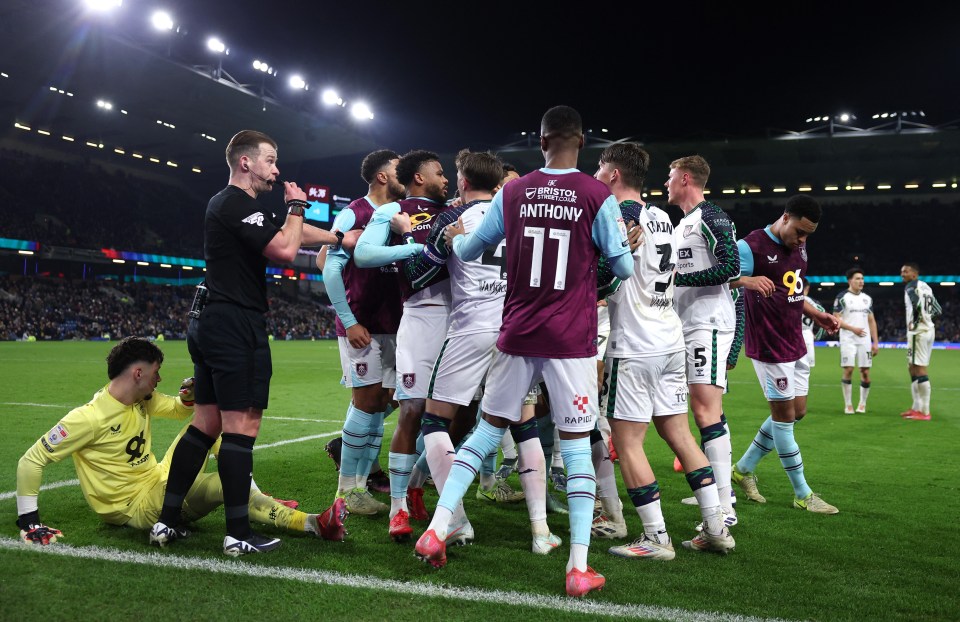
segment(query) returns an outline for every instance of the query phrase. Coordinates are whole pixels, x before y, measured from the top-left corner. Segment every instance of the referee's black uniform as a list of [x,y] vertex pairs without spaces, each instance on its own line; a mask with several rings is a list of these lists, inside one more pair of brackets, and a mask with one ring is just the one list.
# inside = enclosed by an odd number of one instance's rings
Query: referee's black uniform
[[280,230],[286,215],[278,216],[264,209],[255,199],[236,186],[228,186],[211,199],[206,210],[204,226],[204,250],[207,269],[205,281],[209,292],[206,307],[198,319],[191,320],[188,332],[188,348],[195,367],[196,404],[217,404],[221,410],[267,409],[272,365],[264,314],[268,311],[265,272],[268,261],[262,251]]

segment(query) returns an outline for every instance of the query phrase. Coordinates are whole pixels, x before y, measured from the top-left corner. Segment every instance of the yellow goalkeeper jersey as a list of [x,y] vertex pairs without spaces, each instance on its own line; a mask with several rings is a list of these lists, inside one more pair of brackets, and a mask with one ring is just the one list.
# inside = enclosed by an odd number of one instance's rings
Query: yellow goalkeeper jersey
[[86,404],[71,411],[29,449],[20,460],[17,472],[17,495],[38,496],[42,475],[42,468],[72,455],[83,494],[91,507],[106,523],[125,524],[129,518],[129,508],[142,493],[149,490],[164,476],[152,449],[151,418],[156,417],[184,420],[193,414],[193,409],[183,405],[179,398],[155,392],[150,399],[128,406],[114,399],[105,386]]

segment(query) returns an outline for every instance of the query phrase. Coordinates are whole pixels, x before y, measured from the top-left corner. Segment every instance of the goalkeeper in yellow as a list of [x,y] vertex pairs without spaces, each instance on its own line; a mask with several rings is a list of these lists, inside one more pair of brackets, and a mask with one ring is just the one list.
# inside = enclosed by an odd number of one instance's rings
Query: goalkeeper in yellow
[[[42,523],[39,516],[38,495],[44,466],[72,455],[85,500],[104,522],[148,531],[156,522],[160,514],[173,449],[183,437],[184,428],[174,441],[163,460],[158,462],[153,452],[151,426],[154,417],[184,420],[193,414],[193,378],[185,380],[177,398],[155,392],[164,353],[157,347],[143,338],[131,337],[123,340],[111,350],[106,360],[110,382],[93,396],[90,402],[71,411],[33,445],[19,460],[17,471],[18,524],[23,539],[28,543],[45,545],[55,542],[63,533]],[[293,509],[262,493],[253,485],[249,500],[249,512],[253,520],[297,532],[307,532],[330,540],[343,540],[343,509],[332,507],[322,514],[309,514]],[[182,521],[193,521],[211,512],[224,502],[218,473],[200,473],[187,495],[183,508]],[[182,524],[170,528],[163,539],[151,537],[151,542],[163,545],[174,539],[188,536],[189,532]],[[220,442],[210,449],[215,454]]]

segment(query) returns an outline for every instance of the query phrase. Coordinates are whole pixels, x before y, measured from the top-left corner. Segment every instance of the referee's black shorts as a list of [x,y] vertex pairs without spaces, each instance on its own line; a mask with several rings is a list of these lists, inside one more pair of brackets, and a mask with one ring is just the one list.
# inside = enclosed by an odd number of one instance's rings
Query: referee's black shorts
[[188,329],[188,347],[194,366],[196,404],[217,404],[220,410],[266,409],[268,405],[269,383],[272,373],[272,363],[264,314],[228,303],[212,303],[205,308],[198,320],[191,320]]

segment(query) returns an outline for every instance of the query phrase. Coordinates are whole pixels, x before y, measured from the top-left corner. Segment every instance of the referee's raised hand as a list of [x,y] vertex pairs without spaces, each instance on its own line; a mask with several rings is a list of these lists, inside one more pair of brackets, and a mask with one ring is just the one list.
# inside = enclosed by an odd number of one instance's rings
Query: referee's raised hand
[[284,181],[284,200],[287,202],[294,200],[306,201],[306,194],[304,190],[298,187],[295,182],[288,182]]

